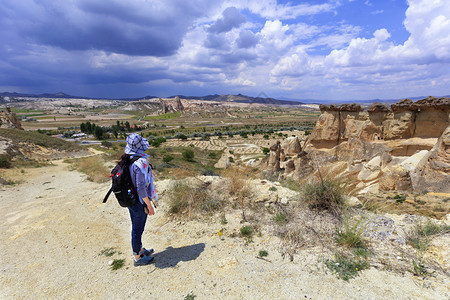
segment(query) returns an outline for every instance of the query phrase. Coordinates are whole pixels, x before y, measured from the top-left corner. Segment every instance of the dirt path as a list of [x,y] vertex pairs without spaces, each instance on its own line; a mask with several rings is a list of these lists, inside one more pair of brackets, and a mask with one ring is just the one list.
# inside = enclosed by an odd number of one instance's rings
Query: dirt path
[[[85,180],[85,176],[75,171],[69,171],[67,165],[56,161],[54,166],[26,170],[24,174],[15,174],[16,178],[21,177],[23,183],[8,187],[0,187],[0,217],[0,299],[34,298],[79,299],[85,298],[102,299],[182,299],[191,291],[200,299],[260,299],[268,297],[277,299],[330,298],[336,299],[349,298],[446,299],[450,297],[448,278],[436,277],[430,286],[425,287],[410,274],[402,275],[371,268],[349,282],[345,282],[326,272],[318,261],[320,254],[311,250],[303,250],[292,263],[280,257],[278,240],[265,232],[248,245],[241,239],[227,236],[222,240],[215,234],[222,226],[217,219],[208,224],[197,222],[168,222],[165,216],[163,202],[155,217],[149,218],[143,240],[145,246],[155,248],[155,263],[149,266],[136,268],[131,265],[130,232],[131,227],[127,210],[119,207],[113,198],[106,204],[100,203],[110,184],[96,184]],[[227,214],[228,224],[224,226],[230,231],[240,227],[239,218]],[[111,259],[125,259],[125,267],[115,271],[111,270],[108,263]],[[254,258],[261,249],[268,250],[270,262]],[[109,258],[99,253],[106,248],[114,248],[119,252]],[[157,187],[160,191],[167,182],[157,182]]]

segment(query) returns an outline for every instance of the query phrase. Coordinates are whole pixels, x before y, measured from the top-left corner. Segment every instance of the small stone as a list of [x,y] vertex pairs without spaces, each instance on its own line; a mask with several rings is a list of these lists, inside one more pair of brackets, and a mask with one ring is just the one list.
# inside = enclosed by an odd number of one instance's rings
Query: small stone
[[114,261],[115,260],[111,260],[108,262],[108,265],[111,265],[109,266],[113,265]]
[[227,257],[217,261],[218,266],[222,268],[229,266],[230,266],[234,265],[238,263],[237,259],[234,257]]

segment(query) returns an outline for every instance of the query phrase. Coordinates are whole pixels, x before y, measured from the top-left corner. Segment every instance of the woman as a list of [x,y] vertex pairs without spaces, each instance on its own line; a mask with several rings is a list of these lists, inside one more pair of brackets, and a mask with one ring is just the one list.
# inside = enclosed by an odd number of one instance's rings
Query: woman
[[142,247],[142,236],[145,226],[147,215],[154,215],[155,211],[152,205],[152,200],[157,202],[157,195],[154,187],[152,170],[148,161],[148,155],[144,151],[148,149],[149,145],[148,141],[140,136],[139,134],[133,133],[126,138],[127,144],[125,148],[125,153],[122,157],[122,160],[134,158],[135,156],[139,156],[139,159],[130,165],[129,169],[133,185],[139,196],[139,202],[131,207],[128,207],[130,214],[132,225],[132,235],[131,240],[134,258],[134,266],[139,266],[146,265],[152,262],[154,258],[151,254],[153,253],[153,248],[148,250]]

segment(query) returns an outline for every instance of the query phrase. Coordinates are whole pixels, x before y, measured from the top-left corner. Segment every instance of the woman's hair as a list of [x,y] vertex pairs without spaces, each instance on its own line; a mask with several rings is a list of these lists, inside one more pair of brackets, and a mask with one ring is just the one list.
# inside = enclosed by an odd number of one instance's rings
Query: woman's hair
[[124,153],[120,158],[118,162],[117,163],[122,166],[128,161],[129,161],[131,155],[129,154]]

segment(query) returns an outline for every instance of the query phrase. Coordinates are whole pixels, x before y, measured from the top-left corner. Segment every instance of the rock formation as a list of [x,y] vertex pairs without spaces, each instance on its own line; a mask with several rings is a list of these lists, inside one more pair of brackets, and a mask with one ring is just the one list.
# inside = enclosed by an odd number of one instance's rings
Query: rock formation
[[0,111],[0,128],[13,128],[22,129],[21,123],[14,112],[12,112],[10,108],[6,108],[6,110],[4,111]]
[[308,143],[315,148],[326,148],[330,149],[350,139],[355,138],[370,142],[382,140],[393,140],[413,138],[439,138],[449,124],[450,98],[439,98],[429,97],[414,103],[408,99],[402,100],[390,107],[379,103],[373,103],[365,112],[358,104],[345,104],[341,106],[331,105],[320,105],[321,114],[314,130],[308,139]]
[[380,103],[374,103],[365,111],[359,104],[331,105],[320,105],[321,114],[313,131],[305,143],[305,152],[297,139],[291,138],[284,140],[281,144],[273,145],[269,165],[272,170],[276,170],[281,157],[278,153],[286,153],[286,162],[281,161],[281,168],[285,168],[285,175],[298,179],[303,179],[321,168],[331,174],[335,166],[347,166],[346,171],[336,168],[343,176],[353,176],[363,192],[376,190],[429,191],[450,193],[450,98],[439,98],[430,97],[414,102],[406,98],[390,106]]
[[162,106],[162,110],[161,110],[164,115],[164,113],[175,112],[183,112],[186,110],[185,109],[178,95],[174,99],[170,100],[163,100],[160,98],[159,100]]

